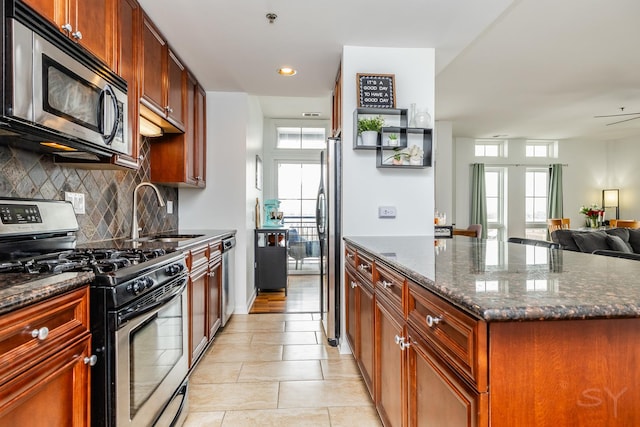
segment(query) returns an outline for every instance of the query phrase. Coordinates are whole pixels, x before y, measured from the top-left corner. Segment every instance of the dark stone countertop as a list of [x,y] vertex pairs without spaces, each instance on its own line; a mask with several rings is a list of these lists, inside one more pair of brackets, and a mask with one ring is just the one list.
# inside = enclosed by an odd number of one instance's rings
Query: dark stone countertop
[[429,236],[377,237],[346,237],[345,241],[372,254],[419,284],[464,310],[487,321],[543,320],[614,318],[640,318],[640,261],[631,260],[503,242],[479,240],[460,236],[450,239],[435,239]]
[[[0,277],[0,315],[69,291],[92,282],[95,276],[90,272],[65,272],[56,274],[41,273],[36,275],[27,273],[3,273]],[[236,230],[181,230],[177,233],[170,232],[162,234],[181,234],[202,235],[191,239],[171,243],[159,242],[144,243],[137,247],[144,248],[163,248],[179,250],[186,250],[190,247],[209,240],[221,239],[235,234]],[[78,248],[108,248],[123,249],[134,248],[133,242],[126,238],[93,242],[78,245]]]
[[[178,231],[173,231],[158,233],[151,236],[141,236],[140,243],[137,244],[128,237],[124,238],[86,243],[77,246],[80,248],[103,248],[126,249],[134,248],[149,249],[162,248],[176,250],[185,250],[204,242],[211,240],[221,239],[235,235],[236,230],[226,229],[181,229]],[[144,238],[163,235],[170,236],[182,235],[195,236],[192,238],[174,242],[162,242],[158,240],[152,241],[145,241]]]
[[25,273],[3,273],[0,277],[0,315],[38,302],[64,293],[89,284],[94,278],[93,272],[63,272],[65,273],[51,274],[46,273],[36,275]]

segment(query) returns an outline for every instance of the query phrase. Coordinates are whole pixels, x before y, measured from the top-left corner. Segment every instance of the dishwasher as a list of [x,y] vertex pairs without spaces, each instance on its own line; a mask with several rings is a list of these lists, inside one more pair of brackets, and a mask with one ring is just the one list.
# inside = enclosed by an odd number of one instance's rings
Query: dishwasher
[[222,326],[224,327],[234,310],[235,302],[235,250],[236,240],[233,236],[222,240],[222,311],[221,315],[222,319]]

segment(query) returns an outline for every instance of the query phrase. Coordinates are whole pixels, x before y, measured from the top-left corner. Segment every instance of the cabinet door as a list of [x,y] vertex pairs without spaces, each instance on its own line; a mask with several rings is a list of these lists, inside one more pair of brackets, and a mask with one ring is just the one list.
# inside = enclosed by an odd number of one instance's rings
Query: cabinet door
[[167,52],[166,43],[145,15],[143,25],[143,61],[142,96],[150,108],[154,109],[157,114],[164,116],[165,112],[166,100],[163,96],[165,87],[165,72],[167,64]]
[[89,356],[91,338],[88,332],[81,340],[62,346],[41,363],[24,373],[0,386],[0,426],[70,426],[74,427],[89,426],[90,420],[89,400],[90,392],[90,368],[83,360]]
[[209,268],[208,291],[208,316],[209,340],[213,339],[214,335],[221,326],[221,263],[219,262]]
[[[110,64],[114,55],[115,27],[115,12],[116,0],[69,0],[69,14],[71,17],[70,22],[75,22],[71,34],[71,38],[79,43],[90,51],[105,63]],[[74,20],[72,14],[76,15]]]
[[358,346],[360,350],[360,366],[363,377],[371,395],[374,396],[374,391],[378,384],[374,382],[375,356],[375,330],[374,326],[375,312],[375,303],[373,290],[360,282],[358,288],[357,296],[358,312],[357,328]]
[[359,349],[357,345],[357,322],[358,316],[356,298],[358,284],[355,278],[355,274],[351,273],[348,269],[345,269],[345,287],[346,327],[346,338],[356,360],[359,361],[360,357]]
[[167,79],[167,102],[166,107],[167,117],[179,128],[184,130],[185,125],[184,114],[186,107],[187,78],[185,68],[180,61],[170,49],[168,52]]
[[185,165],[185,175],[186,183],[193,185],[197,185],[196,158],[197,155],[196,150],[196,99],[195,99],[197,84],[195,77],[188,73],[186,99],[187,97],[186,118],[184,138],[185,143],[184,147]]
[[376,354],[376,387],[375,402],[376,406],[385,426],[401,426],[406,425],[406,389],[405,385],[406,365],[405,351],[399,346],[399,341],[405,337],[403,327],[404,322],[400,314],[378,299],[376,303],[376,329],[375,333],[377,345]]
[[432,425],[441,427],[480,426],[484,427],[488,426],[488,399],[486,393],[478,393],[463,381],[435,353],[413,329],[409,328],[410,347],[408,349],[408,394],[409,426],[416,426]]
[[196,85],[195,98],[195,124],[194,147],[193,149],[195,153],[194,162],[194,169],[198,187],[205,187],[206,181],[206,94],[204,90],[200,85]]
[[24,3],[32,8],[36,12],[43,17],[49,20],[53,24],[63,31],[60,27],[59,22],[63,21],[65,17],[66,7],[66,0],[23,0]]
[[128,82],[128,115],[129,137],[131,141],[131,152],[129,156],[117,155],[114,163],[131,167],[136,169],[140,166],[139,153],[139,89],[138,66],[141,62],[140,58],[141,24],[141,10],[136,0],[118,0],[118,38],[119,52],[113,64],[114,70]]
[[189,339],[191,352],[190,366],[193,366],[206,347],[208,340],[207,306],[208,296],[208,267],[205,265],[191,272],[189,279],[189,305],[190,335]]

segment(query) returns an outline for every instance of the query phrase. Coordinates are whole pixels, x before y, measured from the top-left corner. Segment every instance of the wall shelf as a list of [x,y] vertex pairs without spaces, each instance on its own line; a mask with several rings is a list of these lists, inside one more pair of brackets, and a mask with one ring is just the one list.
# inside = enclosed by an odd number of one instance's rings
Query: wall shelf
[[384,128],[394,128],[398,129],[407,127],[407,117],[408,109],[359,108],[354,109],[353,121],[354,125],[354,141],[353,150],[374,150],[384,142],[379,133],[376,145],[363,145],[361,137],[358,134],[358,121],[363,118],[372,118],[380,116],[384,119]]
[[[380,145],[376,147],[376,156],[377,168],[413,169],[423,168],[432,166],[432,129],[418,128],[406,128],[404,135],[404,144],[398,147],[392,147]],[[416,145],[422,148],[424,155],[421,164],[410,164],[408,159],[403,159],[403,164],[399,165],[393,164],[393,156],[396,151],[395,148],[403,149],[411,146]]]

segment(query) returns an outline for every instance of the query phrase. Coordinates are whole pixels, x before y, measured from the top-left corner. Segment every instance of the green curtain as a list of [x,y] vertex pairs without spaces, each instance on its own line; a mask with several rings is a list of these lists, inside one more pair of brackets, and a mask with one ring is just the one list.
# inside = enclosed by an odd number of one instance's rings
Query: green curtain
[[563,218],[563,195],[562,172],[562,164],[552,164],[550,168],[549,175],[548,201],[547,214],[547,218]]
[[474,163],[472,166],[472,173],[471,206],[471,213],[470,224],[482,224],[482,238],[487,239],[487,215],[486,196],[485,173],[484,163]]

